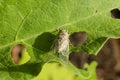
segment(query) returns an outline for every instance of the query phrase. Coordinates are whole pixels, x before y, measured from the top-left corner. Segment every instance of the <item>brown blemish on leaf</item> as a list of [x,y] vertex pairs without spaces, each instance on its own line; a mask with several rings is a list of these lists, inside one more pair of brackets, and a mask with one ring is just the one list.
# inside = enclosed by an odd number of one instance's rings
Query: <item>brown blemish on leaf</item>
[[79,46],[83,44],[87,39],[87,33],[85,32],[73,32],[75,33],[71,34],[69,38],[72,45],[75,46]]
[[13,59],[15,64],[18,64],[22,54],[22,52],[24,49],[25,48],[24,45],[20,44],[15,45],[12,49],[11,54],[12,59]]

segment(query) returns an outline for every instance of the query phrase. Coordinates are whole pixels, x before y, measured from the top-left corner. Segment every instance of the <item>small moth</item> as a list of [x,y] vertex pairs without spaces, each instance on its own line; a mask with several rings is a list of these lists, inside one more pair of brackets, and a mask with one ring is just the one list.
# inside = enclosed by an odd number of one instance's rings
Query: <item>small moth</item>
[[60,30],[56,38],[55,43],[55,48],[57,52],[58,53],[64,55],[62,56],[66,56],[69,51],[69,35],[67,31],[63,29],[61,30]]

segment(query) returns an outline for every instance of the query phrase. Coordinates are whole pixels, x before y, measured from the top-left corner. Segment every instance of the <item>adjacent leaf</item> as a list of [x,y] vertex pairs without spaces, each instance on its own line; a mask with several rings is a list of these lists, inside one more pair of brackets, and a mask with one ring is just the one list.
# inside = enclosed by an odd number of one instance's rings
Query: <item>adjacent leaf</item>
[[[56,30],[60,28],[63,28],[67,30],[70,34],[74,32],[84,31],[88,34],[88,38],[86,42],[83,45],[76,48],[72,48],[71,51],[74,50],[83,50],[91,54],[97,54],[97,53],[106,41],[107,39],[112,38],[119,38],[120,36],[120,31],[119,33],[120,27],[120,20],[115,18],[111,17],[111,10],[115,8],[116,8],[120,9],[120,1],[118,0],[87,0],[0,0],[0,65],[0,72],[4,75],[0,75],[0,79],[3,80],[3,79],[8,80],[16,80],[19,76],[20,80],[30,80],[33,76],[37,76],[40,71],[43,64],[50,61],[56,61],[60,62],[64,64],[65,62],[60,61],[59,57],[58,57],[50,51],[56,35],[57,34]],[[20,43],[26,44],[25,45],[26,49],[31,58],[28,62],[22,65],[15,65],[13,61],[10,54],[13,46]],[[89,71],[80,70],[80,71],[75,68],[71,68],[74,69],[80,74],[77,75],[82,75],[83,77],[88,78],[90,74]],[[72,66],[66,65],[68,66],[68,68]]]
[[[57,63],[46,63],[43,67],[42,71],[36,78],[35,76],[35,80],[50,80],[48,79],[57,80],[62,80],[60,79],[69,80],[84,80],[84,78],[78,76],[74,74],[74,73],[67,69],[63,66]],[[95,75],[96,71],[96,68],[95,70],[96,64],[96,62],[92,62],[89,68],[90,71],[92,75],[89,80],[96,80],[96,73]]]

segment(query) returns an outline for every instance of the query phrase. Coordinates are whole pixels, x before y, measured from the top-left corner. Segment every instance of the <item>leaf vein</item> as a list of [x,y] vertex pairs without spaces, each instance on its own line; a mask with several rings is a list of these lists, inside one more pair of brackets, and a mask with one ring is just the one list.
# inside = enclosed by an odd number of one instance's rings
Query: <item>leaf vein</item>
[[15,42],[17,40],[17,36],[18,36],[20,31],[22,28],[24,23],[32,11],[32,8],[29,13],[26,14],[26,15],[22,20],[20,24],[17,32],[15,38]]

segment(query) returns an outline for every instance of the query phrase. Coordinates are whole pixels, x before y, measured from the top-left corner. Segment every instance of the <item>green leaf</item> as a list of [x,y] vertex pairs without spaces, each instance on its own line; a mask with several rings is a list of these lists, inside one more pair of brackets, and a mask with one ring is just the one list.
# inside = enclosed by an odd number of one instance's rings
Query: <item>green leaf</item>
[[[68,30],[69,34],[73,33],[74,32],[84,31],[88,34],[88,38],[86,42],[83,45],[76,48],[70,49],[73,50],[80,51],[82,50],[90,54],[94,54],[96,55],[97,53],[108,39],[111,38],[119,38],[120,36],[120,31],[119,33],[120,27],[120,20],[112,18],[111,15],[110,11],[115,8],[116,8],[120,9],[120,1],[118,0],[87,0],[0,0],[0,73],[2,73],[2,75],[0,75],[0,79],[3,80],[16,80],[19,76],[20,80],[29,80],[33,78],[31,77],[37,76],[40,71],[43,64],[50,61],[55,61],[60,62],[64,65],[66,66],[64,61],[60,61],[57,56],[51,52],[51,47],[54,42],[55,36],[57,35],[57,31],[59,28],[63,28],[67,30]],[[11,50],[14,45],[15,45],[20,43],[24,43],[27,51],[31,59],[27,62],[22,65],[18,65],[14,63],[11,57]],[[68,64],[69,62],[67,63],[68,68],[70,68],[75,69],[75,73],[80,73],[77,75],[81,75],[84,77],[88,78],[90,74],[89,71],[80,70],[76,70],[77,69],[72,67]]]

